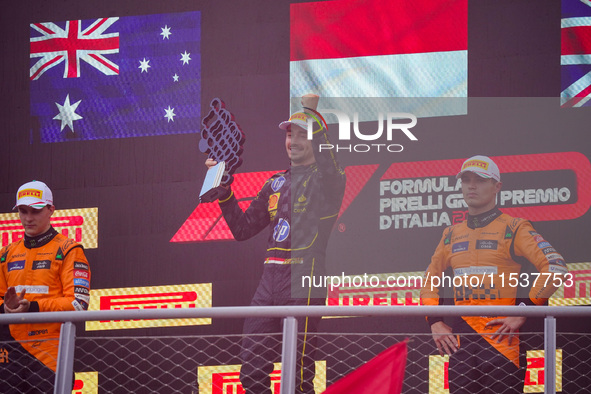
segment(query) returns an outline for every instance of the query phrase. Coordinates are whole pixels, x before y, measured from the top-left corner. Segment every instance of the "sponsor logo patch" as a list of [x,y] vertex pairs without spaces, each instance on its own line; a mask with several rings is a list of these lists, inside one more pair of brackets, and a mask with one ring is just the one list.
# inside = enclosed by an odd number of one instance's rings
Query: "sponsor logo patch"
[[83,262],[74,262],[74,269],[89,270],[89,265]]
[[473,160],[466,162],[462,167],[462,171],[467,168],[471,167],[475,167],[480,168],[484,170],[487,170],[489,164],[486,162],[478,160]]
[[8,263],[7,267],[9,272],[17,270],[21,270],[24,269],[25,261],[23,260],[19,261],[16,261]]
[[38,330],[30,331],[28,332],[28,336],[34,336],[46,334],[48,333],[48,330],[46,329],[41,329],[43,330]]
[[269,196],[268,205],[268,209],[269,211],[276,210],[278,206],[278,202],[280,195],[280,193],[275,193]]
[[498,246],[498,241],[496,240],[477,240],[476,245],[476,249],[480,249],[497,250]]
[[35,197],[41,199],[43,195],[43,191],[36,189],[25,189],[18,192],[18,199],[25,197]]
[[271,187],[274,192],[276,192],[282,187],[286,180],[284,176],[281,176],[277,178],[272,182]]
[[564,260],[560,259],[555,259],[557,260],[551,260],[548,262],[552,265],[555,265],[565,267],[566,269],[566,264]]
[[558,253],[550,253],[545,256],[547,260],[551,261],[554,260],[563,260],[563,256]]
[[76,278],[74,280],[74,285],[77,286],[82,286],[88,288],[90,288],[90,284],[88,280],[84,279]]
[[88,279],[89,277],[89,273],[88,271],[80,270],[74,270],[74,277],[77,278],[81,278]]
[[290,233],[290,227],[289,222],[285,219],[280,219],[277,225],[275,226],[273,234],[273,239],[278,242],[282,242],[286,240],[288,237]]
[[469,242],[470,241],[466,241],[462,242],[456,243],[452,245],[452,253],[454,253],[466,251],[468,250]]
[[75,285],[74,290],[75,293],[89,295],[89,289],[80,286],[76,286]]
[[545,241],[543,242],[538,243],[538,248],[542,249],[553,246],[549,243]]
[[85,309],[82,305],[78,300],[74,300],[73,302],[72,300],[72,305],[74,306],[75,310],[80,311],[86,310]]
[[51,261],[49,260],[42,260],[38,261],[33,261],[33,265],[32,269],[34,270],[45,269],[50,269],[51,267]]
[[86,302],[88,304],[90,301],[90,296],[88,295],[75,294],[75,299],[79,301]]

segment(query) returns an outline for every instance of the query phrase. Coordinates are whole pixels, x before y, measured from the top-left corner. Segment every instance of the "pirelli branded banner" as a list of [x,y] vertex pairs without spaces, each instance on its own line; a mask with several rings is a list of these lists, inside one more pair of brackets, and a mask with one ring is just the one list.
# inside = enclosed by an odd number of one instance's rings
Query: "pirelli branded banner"
[[[391,273],[331,276],[319,278],[304,277],[303,286],[328,287],[327,306],[372,306],[395,305],[420,305],[420,291],[424,278],[424,271],[417,271],[413,272]],[[567,278],[562,279],[563,284],[553,295],[549,300],[549,306],[582,305],[591,305],[591,262],[566,264],[569,271]],[[517,278],[514,284],[518,286],[529,286],[533,280],[521,280]],[[453,285],[453,280],[449,277],[449,282]],[[546,280],[542,276],[539,280]]]
[[[526,353],[527,365],[523,393],[544,393],[544,350],[531,350]],[[429,394],[449,394],[448,375],[449,356],[430,355],[429,358]],[[562,349],[556,349],[556,392],[562,392]]]
[[[239,379],[241,365],[220,365],[218,366],[208,366],[198,367],[198,385],[200,394],[231,394],[245,393]],[[314,388],[316,393],[320,393],[326,390],[326,361],[315,361],[315,368]],[[273,371],[270,375],[271,383],[271,390],[273,394],[280,394],[281,363],[274,363],[274,367]]]
[[75,379],[73,387],[72,394],[99,394],[98,377],[98,372],[82,372],[80,373],[75,373]]
[[[85,249],[94,249],[98,247],[98,208],[80,208],[82,209],[60,210],[55,210],[50,220],[51,224],[57,231],[83,245]],[[0,215],[0,234],[1,246],[3,247],[24,237],[24,230],[21,224],[18,213],[5,213]]]
[[328,290],[327,305],[332,306],[359,306],[406,305],[420,305],[420,293],[424,272],[421,271],[392,274],[361,275],[333,276],[327,284]]
[[[89,310],[100,311],[135,309],[161,309],[184,308],[204,308],[212,306],[212,283],[203,283],[201,284],[191,284],[164,286],[105,289],[91,290]],[[99,330],[126,329],[154,327],[201,325],[211,324],[211,318],[199,318],[197,319],[163,319],[141,320],[107,321],[87,321],[85,328],[90,331]]]

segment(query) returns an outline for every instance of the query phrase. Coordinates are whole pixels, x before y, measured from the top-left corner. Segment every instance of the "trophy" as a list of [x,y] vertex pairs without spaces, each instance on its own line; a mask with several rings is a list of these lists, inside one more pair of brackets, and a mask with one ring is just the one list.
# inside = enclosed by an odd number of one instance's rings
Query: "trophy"
[[208,169],[199,197],[201,202],[212,202],[217,200],[221,196],[228,192],[225,187],[233,183],[233,175],[236,170],[242,163],[241,155],[243,152],[243,145],[245,141],[245,137],[239,125],[235,122],[233,114],[228,111],[225,107],[225,103],[219,98],[214,98],[210,104],[210,109],[208,113],[202,120],[202,124],[201,139],[199,143],[199,147],[200,151],[207,154],[209,158],[215,160],[218,164]]

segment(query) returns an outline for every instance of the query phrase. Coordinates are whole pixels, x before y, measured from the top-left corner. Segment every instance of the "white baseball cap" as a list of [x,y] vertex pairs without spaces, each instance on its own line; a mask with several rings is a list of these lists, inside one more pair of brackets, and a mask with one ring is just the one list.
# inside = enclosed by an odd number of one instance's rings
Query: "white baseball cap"
[[480,176],[486,178],[491,178],[497,181],[500,181],[500,172],[498,167],[493,160],[486,156],[480,155],[476,155],[466,160],[462,165],[460,172],[456,175],[456,179],[459,179],[464,172],[469,171],[475,173]]
[[53,196],[51,191],[45,183],[38,181],[32,181],[22,185],[18,190],[16,196],[16,204],[13,208],[13,210],[22,205],[28,206],[39,210],[47,205],[53,205]]

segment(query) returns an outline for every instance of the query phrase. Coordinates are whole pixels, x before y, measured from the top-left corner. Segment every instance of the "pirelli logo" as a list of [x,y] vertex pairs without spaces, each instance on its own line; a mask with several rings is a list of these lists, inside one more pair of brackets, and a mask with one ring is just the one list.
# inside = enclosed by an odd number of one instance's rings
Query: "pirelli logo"
[[72,394],[99,394],[98,377],[98,372],[83,372],[81,373],[75,373],[75,378],[73,387]]
[[548,301],[548,306],[581,305],[591,305],[591,263],[567,263],[568,273],[571,275],[569,280],[565,280],[563,284],[552,296]]
[[381,306],[404,305],[420,305],[420,292],[422,281],[423,271],[416,272],[410,272],[391,274],[376,274],[369,276],[358,276],[354,275],[348,276],[336,277],[332,282],[340,285],[328,286],[327,305],[332,306]]
[[[89,310],[100,311],[142,309],[204,308],[212,306],[212,283],[193,284],[166,286],[108,289],[91,290]],[[90,331],[97,330],[125,329],[136,328],[198,325],[211,324],[211,318],[199,318],[195,319],[162,319],[140,320],[106,321],[86,321],[86,330]]]
[[[85,249],[93,249],[98,247],[98,208],[82,208],[84,209],[60,210],[56,210],[50,220],[51,224],[57,231],[83,245]],[[0,214],[0,239],[2,247],[19,240],[24,237],[24,231],[17,213]]]
[[[219,365],[217,366],[205,366],[197,368],[199,391],[200,394],[244,394],[244,390],[239,379],[241,365]],[[326,361],[315,361],[315,372],[314,385],[316,394],[326,390]],[[273,394],[280,394],[281,363],[274,363],[274,369],[270,376],[271,380],[271,390]]]
[[[524,393],[544,393],[544,350],[533,350],[527,351],[526,356],[527,368],[524,383]],[[449,394],[449,378],[448,374],[449,356],[430,355],[429,358],[429,394]],[[556,349],[556,392],[562,392],[562,349]]]
[[472,160],[468,162],[467,162],[462,166],[462,170],[463,170],[469,167],[476,167],[484,169],[482,170],[487,170],[489,165],[487,162],[479,160]]
[[25,189],[20,191],[19,190],[17,198],[19,199],[25,197],[35,197],[41,199],[43,194],[44,193],[40,190],[36,189]]

